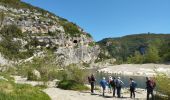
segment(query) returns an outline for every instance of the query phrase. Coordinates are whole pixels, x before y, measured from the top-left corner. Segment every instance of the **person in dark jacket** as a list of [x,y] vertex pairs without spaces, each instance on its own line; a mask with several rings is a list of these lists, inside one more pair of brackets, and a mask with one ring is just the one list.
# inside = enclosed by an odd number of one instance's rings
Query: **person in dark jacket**
[[103,77],[103,78],[100,82],[100,84],[102,88],[103,92],[102,90],[103,94],[102,92],[103,96],[105,96],[105,92],[107,84],[107,80],[106,82],[105,77]]
[[113,79],[110,84],[111,84],[111,86],[113,90],[113,97],[115,97],[116,87],[116,78],[114,76]]
[[147,100],[149,100],[149,95],[151,95],[152,100],[154,100],[154,96],[153,91],[156,85],[155,81],[150,79],[149,77],[146,77],[146,82],[147,96]]
[[119,76],[116,81],[116,86],[118,99],[119,98],[121,97],[121,89],[124,84],[120,78]]
[[91,93],[94,93],[94,88],[96,80],[93,74],[92,73],[91,77],[88,77],[89,82],[91,86]]
[[137,85],[135,81],[131,78],[130,79],[130,98],[132,98],[132,95],[135,99],[135,89]]

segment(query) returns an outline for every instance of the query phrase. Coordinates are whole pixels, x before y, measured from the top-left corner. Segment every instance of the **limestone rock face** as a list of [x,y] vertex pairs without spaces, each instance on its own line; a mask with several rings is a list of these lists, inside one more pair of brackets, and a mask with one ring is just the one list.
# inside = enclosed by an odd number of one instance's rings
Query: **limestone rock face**
[[8,65],[9,63],[9,61],[3,57],[4,56],[0,54],[0,64],[3,65]]
[[[89,63],[94,62],[100,52],[99,46],[95,44],[93,40],[87,33],[83,31],[83,29],[76,25],[72,23],[75,29],[75,27],[78,29],[79,33],[78,35],[72,35],[73,33],[72,34],[67,32],[63,25],[61,20],[63,20],[63,19],[48,12],[44,13],[41,12],[35,8],[34,9],[24,8],[17,8],[4,5],[0,3],[0,12],[2,13],[0,17],[0,24],[1,22],[0,29],[1,29],[5,26],[12,25],[16,25],[20,30],[21,28],[22,34],[26,33],[30,34],[26,37],[24,37],[25,40],[17,38],[16,38],[12,40],[19,41],[22,43],[22,49],[19,51],[24,52],[28,51],[33,48],[35,49],[35,50],[34,54],[38,54],[39,52],[43,52],[43,48],[47,48],[53,51],[54,55],[56,56],[56,60],[57,62],[62,64],[63,65],[68,65],[74,63]],[[0,63],[2,64],[6,62],[5,60],[1,59],[1,55],[0,58]],[[30,42],[35,44],[34,45],[30,45],[26,48],[24,47],[30,43]],[[65,23],[65,24],[70,23],[71,23],[64,19]],[[2,40],[0,35],[0,37],[0,43]]]
[[8,25],[14,24],[21,28],[22,32],[40,33],[46,33],[50,32],[61,31],[61,32],[65,30],[57,23],[58,19],[57,17],[53,17],[55,18],[53,19],[47,17],[49,16],[43,15],[39,12],[35,10],[34,12],[29,10],[30,9],[24,9],[26,10],[13,8],[2,6],[4,5],[0,5],[0,11],[4,13],[5,17],[3,18],[2,23],[3,26]]

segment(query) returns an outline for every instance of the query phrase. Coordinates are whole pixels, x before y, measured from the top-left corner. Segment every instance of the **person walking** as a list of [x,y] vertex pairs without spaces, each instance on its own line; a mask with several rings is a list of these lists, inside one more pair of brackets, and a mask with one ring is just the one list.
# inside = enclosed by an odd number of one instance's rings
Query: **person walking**
[[105,77],[103,77],[103,78],[100,82],[100,84],[102,88],[102,95],[105,96],[105,92],[107,84],[107,80],[106,82]]
[[153,91],[156,86],[156,84],[154,80],[152,78],[152,80],[148,77],[146,77],[146,82],[147,96],[147,100],[149,100],[149,95],[151,95],[151,99],[154,100],[154,96]]
[[112,92],[112,88],[111,83],[113,80],[112,76],[109,76],[108,83],[108,93],[111,93]]
[[116,81],[116,85],[117,93],[117,97],[120,98],[121,96],[121,89],[124,84],[120,78],[119,76]]
[[88,76],[88,80],[91,86],[91,93],[94,93],[94,88],[96,80],[93,74],[89,77]]
[[111,86],[113,90],[113,97],[115,97],[116,85],[116,78],[114,77],[110,84],[111,84]]
[[135,98],[135,89],[137,85],[135,81],[131,78],[130,79],[130,97],[131,99],[133,95],[133,98]]

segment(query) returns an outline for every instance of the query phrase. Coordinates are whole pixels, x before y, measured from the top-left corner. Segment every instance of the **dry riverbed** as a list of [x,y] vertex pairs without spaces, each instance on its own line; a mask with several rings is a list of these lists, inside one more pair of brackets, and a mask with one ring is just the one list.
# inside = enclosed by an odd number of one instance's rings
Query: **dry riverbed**
[[120,65],[108,66],[97,71],[99,72],[110,73],[117,74],[126,75],[141,76],[151,76],[156,75],[156,72],[164,73],[170,76],[170,64],[124,64]]

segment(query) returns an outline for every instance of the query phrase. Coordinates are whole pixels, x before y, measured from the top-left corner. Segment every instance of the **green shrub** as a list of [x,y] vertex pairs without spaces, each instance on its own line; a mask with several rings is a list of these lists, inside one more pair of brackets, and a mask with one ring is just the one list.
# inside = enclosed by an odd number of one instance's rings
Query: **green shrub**
[[18,38],[23,38],[25,34],[23,33],[22,32],[16,25],[7,25],[9,26],[4,26],[1,30],[0,32],[3,37],[7,39]]
[[47,17],[55,16],[56,15],[45,10],[38,7],[35,7],[27,3],[23,2],[20,0],[0,0],[0,3],[6,6],[13,7],[18,9],[25,8],[29,9],[30,11],[34,11],[35,9],[39,11],[38,12],[42,13],[42,15],[44,15],[48,13],[51,14]]
[[60,77],[57,79],[63,80],[59,82],[58,87],[63,89],[72,90],[85,90],[89,89],[84,85],[84,83],[86,79],[85,80],[87,73],[87,72],[82,69],[80,69],[77,65],[73,64],[72,64],[68,66],[63,69],[64,70],[59,71],[58,76]]
[[37,81],[38,79],[38,77],[37,76],[33,74],[33,70],[29,70],[27,73],[28,75],[27,76],[27,80],[32,80]]
[[58,85],[58,89],[59,88],[67,90],[81,90],[79,91],[84,90],[88,90],[89,88],[83,84],[77,82],[73,80],[62,80],[64,81],[60,81]]
[[72,64],[68,66],[64,69],[64,71],[63,72],[67,75],[65,75],[67,80],[73,80],[77,82],[78,83],[82,83],[83,84],[86,79],[85,80],[86,76],[87,73],[77,65],[76,64]]
[[41,79],[38,79],[38,80],[43,81],[50,81],[56,79],[58,76],[58,66],[55,61],[55,55],[51,52],[46,51],[48,52],[44,55],[46,56],[40,57],[35,57],[34,60],[33,58],[31,62],[26,62],[16,67],[17,68],[16,70],[17,74],[21,76],[28,77],[29,80],[37,80],[36,77],[36,76],[33,75],[32,71],[35,70],[39,71],[41,76]]
[[82,34],[79,30],[77,25],[73,23],[69,22],[66,20],[62,18],[59,19],[61,20],[59,20],[61,25],[62,25],[67,35],[68,34],[71,36],[75,37],[76,36],[80,36],[80,34]]
[[156,78],[157,87],[157,91],[167,96],[167,99],[166,97],[162,97],[160,98],[164,98],[164,100],[169,100],[170,98],[170,78],[167,76],[163,74],[158,74]]
[[92,47],[96,45],[96,43],[94,42],[90,42],[88,45]]
[[136,51],[134,55],[135,56],[131,56],[127,58],[127,63],[131,63],[140,64],[144,63],[145,57],[138,52]]
[[85,34],[90,38],[92,38],[92,35],[89,33]]
[[90,68],[90,64],[88,63],[83,62],[82,64],[83,66],[88,68],[89,66]]
[[0,100],[50,100],[49,96],[43,92],[42,92],[41,88],[37,87],[32,87],[31,85],[23,84],[18,84],[14,83],[13,77],[12,79],[9,75],[5,74],[2,74],[1,72],[1,76],[4,76],[7,80],[8,78],[8,81],[0,80]]

